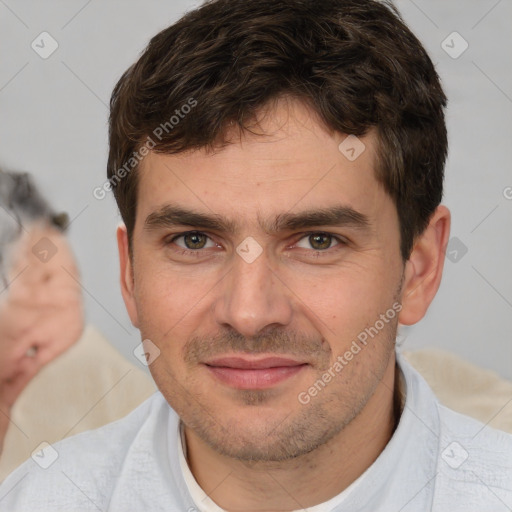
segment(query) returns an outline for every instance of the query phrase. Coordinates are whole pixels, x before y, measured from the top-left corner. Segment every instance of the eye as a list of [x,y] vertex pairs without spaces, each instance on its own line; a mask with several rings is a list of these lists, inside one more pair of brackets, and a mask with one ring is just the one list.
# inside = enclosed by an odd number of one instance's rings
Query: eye
[[169,241],[184,249],[188,250],[195,251],[206,248],[215,247],[216,245],[207,235],[201,232],[195,231],[190,231],[192,232],[183,233],[173,238]]
[[308,249],[313,249],[316,251],[324,251],[331,248],[341,244],[345,243],[343,240],[329,233],[321,232],[313,232],[315,233],[310,233],[300,239],[296,246],[301,248]]

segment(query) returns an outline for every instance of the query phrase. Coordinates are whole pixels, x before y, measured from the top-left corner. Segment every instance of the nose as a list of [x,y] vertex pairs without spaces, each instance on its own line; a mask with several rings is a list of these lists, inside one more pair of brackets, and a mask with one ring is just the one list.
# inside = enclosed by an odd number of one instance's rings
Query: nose
[[257,259],[249,263],[235,253],[232,267],[223,280],[219,291],[219,295],[214,304],[213,309],[216,322],[223,327],[230,327],[247,337],[255,336],[270,326],[279,327],[289,325],[292,319],[292,299],[293,295],[287,287],[279,278],[275,270],[271,268],[265,251]]

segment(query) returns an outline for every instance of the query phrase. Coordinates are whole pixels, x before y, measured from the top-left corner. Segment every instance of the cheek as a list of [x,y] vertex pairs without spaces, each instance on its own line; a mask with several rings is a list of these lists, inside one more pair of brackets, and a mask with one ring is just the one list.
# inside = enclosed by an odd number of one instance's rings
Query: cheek
[[141,333],[145,337],[159,339],[173,334],[186,332],[189,327],[190,320],[200,311],[205,302],[205,293],[209,288],[204,285],[205,281],[199,279],[192,274],[188,274],[172,271],[164,265],[151,258],[140,258],[139,263],[135,269],[135,283],[134,294]]
[[[365,329],[369,328],[379,321],[381,314],[385,314],[392,306],[395,300],[394,295],[396,283],[392,282],[389,275],[377,273],[375,269],[363,268],[353,269],[323,278],[316,277],[301,280],[301,284],[295,288],[297,296],[303,298],[302,314],[308,318],[328,340],[334,357],[344,353],[350,346],[353,340],[357,340],[359,335],[365,338]],[[386,329],[379,329],[379,340],[383,336]],[[382,326],[380,321],[377,327]],[[390,327],[386,322],[386,328]]]
[[320,318],[327,323],[352,319],[356,323],[358,318],[365,318],[379,307],[383,300],[389,293],[389,284],[378,279],[376,270],[368,267],[348,266],[330,271],[326,269],[321,272],[315,272],[310,274],[304,273],[287,276],[290,283],[290,287],[298,298]]

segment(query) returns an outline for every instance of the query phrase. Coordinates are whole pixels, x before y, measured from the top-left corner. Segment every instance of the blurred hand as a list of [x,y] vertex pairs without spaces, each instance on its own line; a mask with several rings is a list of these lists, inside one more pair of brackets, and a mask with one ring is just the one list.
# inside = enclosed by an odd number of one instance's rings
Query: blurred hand
[[[9,285],[5,290],[0,284],[0,423],[5,417],[23,389],[42,367],[66,350],[79,339],[83,329],[83,306],[77,266],[65,236],[54,228],[44,225],[36,225],[25,228],[30,231],[24,234],[11,251],[11,263],[7,278]],[[50,240],[57,250],[53,256],[45,258],[44,252],[37,257],[31,250],[44,237]],[[0,446],[3,437],[0,431]]]

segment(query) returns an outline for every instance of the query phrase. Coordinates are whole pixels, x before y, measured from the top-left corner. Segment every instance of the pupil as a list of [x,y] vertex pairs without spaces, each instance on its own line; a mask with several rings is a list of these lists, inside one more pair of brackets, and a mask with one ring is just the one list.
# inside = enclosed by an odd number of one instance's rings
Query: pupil
[[206,242],[206,236],[199,233],[190,233],[185,236],[184,241],[185,239],[185,245],[190,249],[198,249],[203,248]]
[[331,239],[330,235],[322,234],[314,234],[309,237],[312,247],[318,250],[323,249],[327,249],[330,245]]

